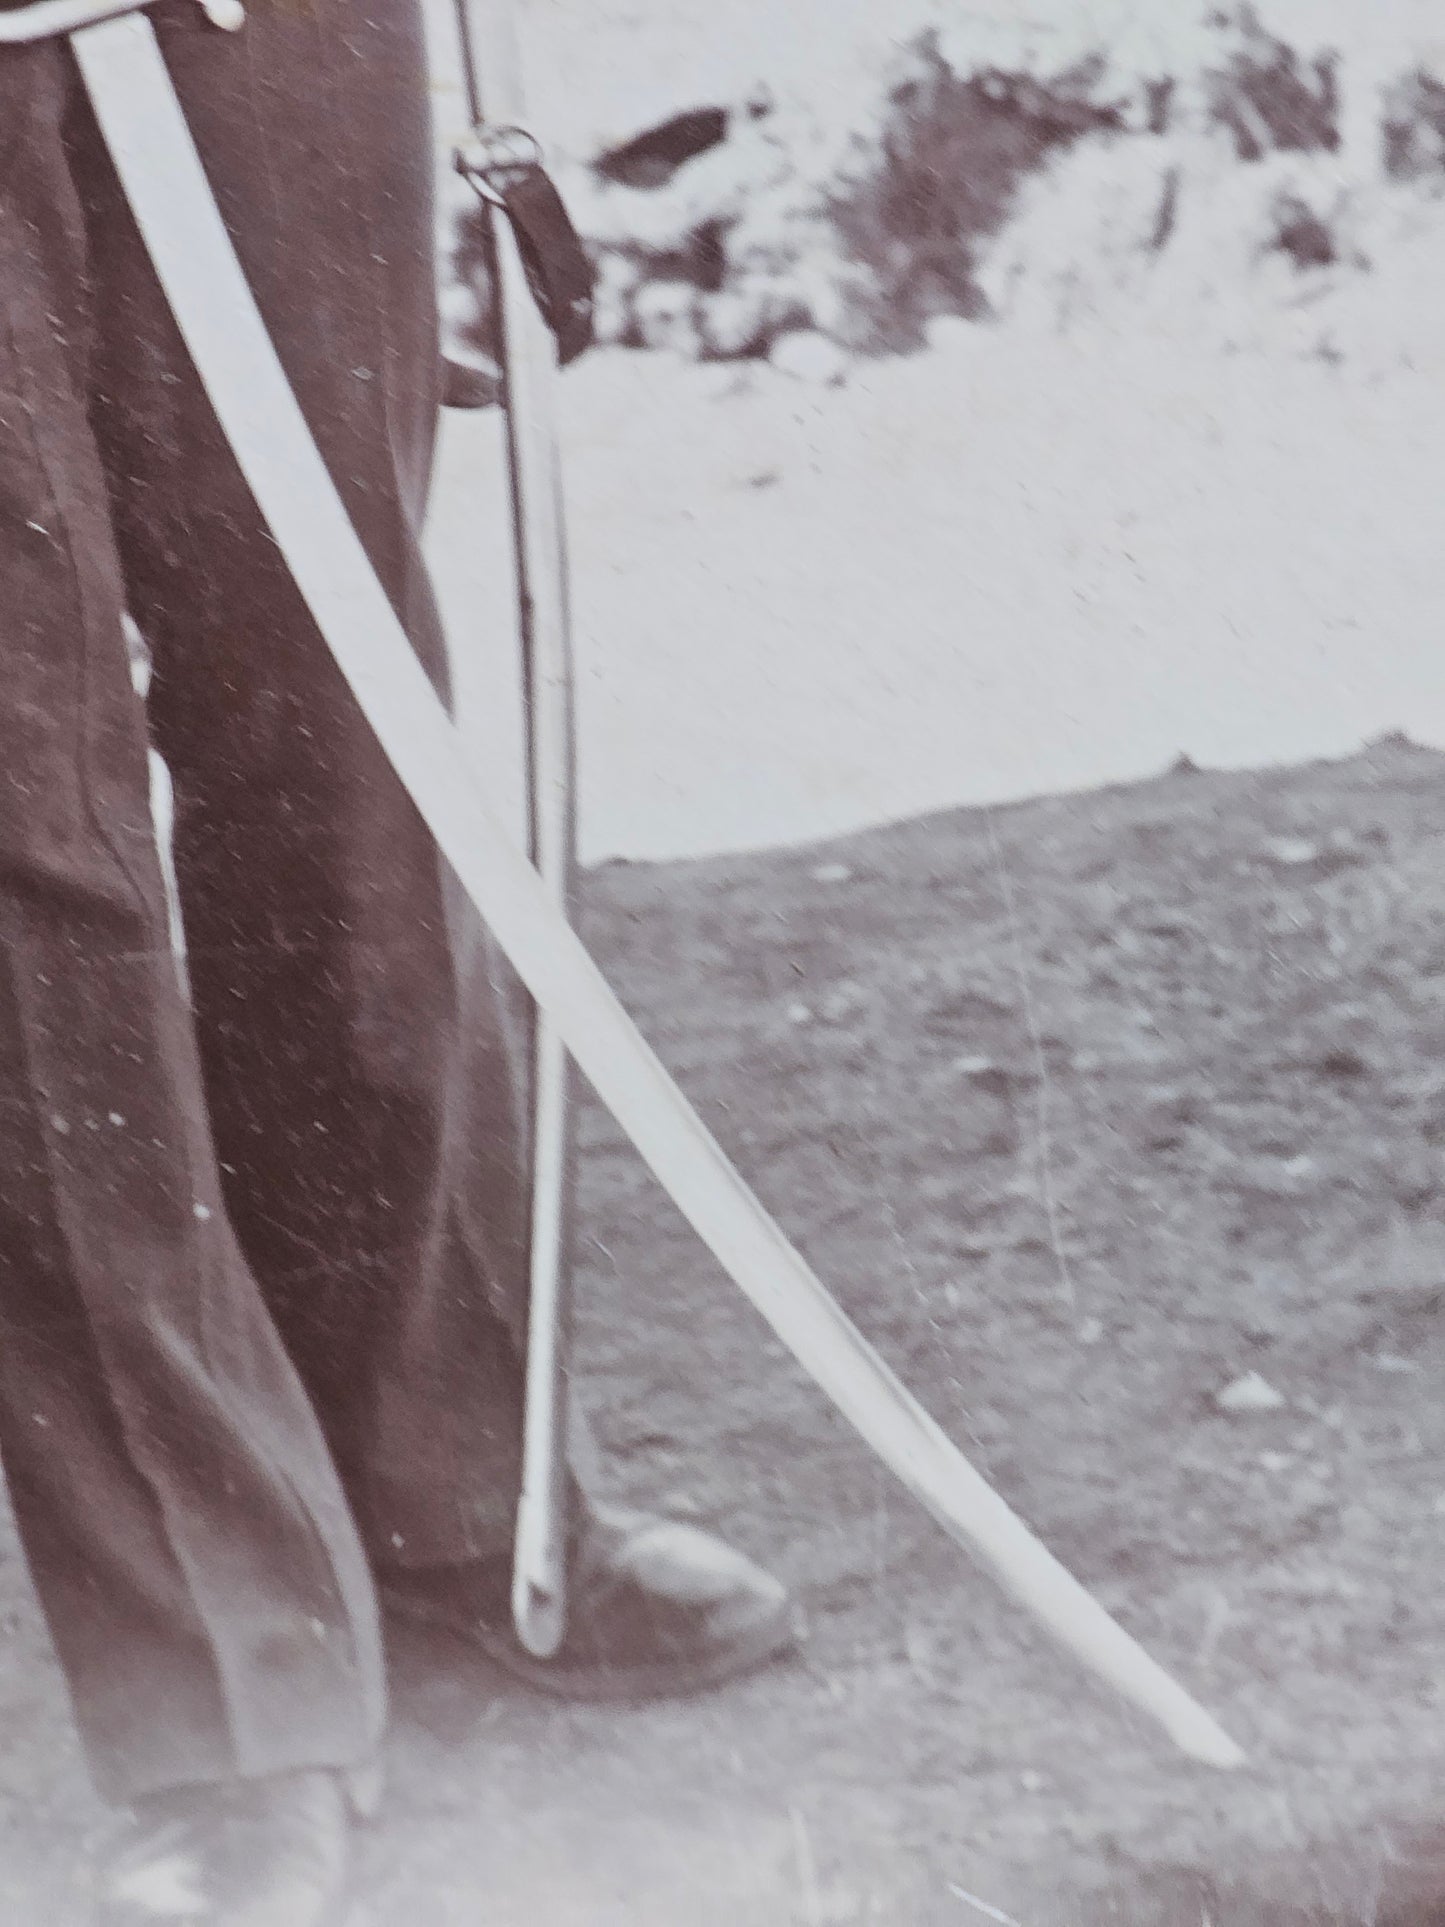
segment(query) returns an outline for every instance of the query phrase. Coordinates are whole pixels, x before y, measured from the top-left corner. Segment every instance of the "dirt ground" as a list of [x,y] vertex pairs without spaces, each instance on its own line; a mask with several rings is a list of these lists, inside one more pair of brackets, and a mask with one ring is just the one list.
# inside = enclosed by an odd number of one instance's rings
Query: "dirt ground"
[[[632,1008],[750,1179],[859,1321],[1025,1519],[1250,1750],[1235,1776],[1191,1766],[1055,1653],[887,1479],[691,1241],[604,1116],[586,1114],[583,1359],[619,1491],[732,1533],[797,1586],[812,1627],[803,1659],[697,1704],[625,1711],[537,1704],[453,1650],[399,1645],[391,1804],[366,1849],[358,1927],[930,1926],[979,1920],[1176,1927],[1299,1920],[1415,1927],[1445,1915],[1445,1828],[1433,1839],[1445,1773],[1445,1616],[1439,1597],[1445,1477],[1445,758],[1396,741],[1348,762],[1266,774],[1173,773],[1143,784],[1007,808],[957,812],[808,849],[665,865],[607,864],[589,878],[588,936]],[[20,1558],[7,1531],[0,1574],[0,1919],[71,1923],[83,1848],[106,1823],[91,1799]],[[1281,1395],[1275,1409],[1229,1413],[1216,1395],[1251,1371]]]

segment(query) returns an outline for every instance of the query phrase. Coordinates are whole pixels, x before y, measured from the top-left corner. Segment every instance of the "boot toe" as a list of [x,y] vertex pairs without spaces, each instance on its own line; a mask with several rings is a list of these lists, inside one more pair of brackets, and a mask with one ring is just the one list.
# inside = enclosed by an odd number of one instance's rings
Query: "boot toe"
[[344,1902],[349,1854],[349,1811],[340,1775],[318,1770],[213,1786],[180,1789],[149,1799],[138,1807],[130,1829],[99,1877],[95,1927],[332,1927]]
[[390,1610],[414,1624],[440,1628],[478,1645],[505,1673],[539,1691],[564,1698],[600,1700],[656,1699],[702,1691],[763,1666],[796,1646],[803,1636],[800,1617],[781,1582],[724,1541],[693,1526],[642,1513],[593,1507],[582,1521],[569,1565],[566,1633],[559,1651],[545,1659],[525,1651],[514,1634],[508,1611],[509,1571],[496,1561],[391,1573],[384,1587]]
[[604,1621],[612,1623],[616,1641],[624,1649],[651,1634],[701,1646],[723,1642],[750,1629],[781,1624],[789,1617],[789,1597],[781,1582],[724,1540],[684,1523],[636,1515],[614,1518],[603,1525],[604,1547],[589,1554],[585,1539],[574,1587],[573,1608],[580,1638],[597,1637]]
[[544,1661],[525,1655],[510,1636],[488,1648],[513,1672],[548,1691],[584,1698],[653,1698],[702,1690],[762,1666],[797,1643],[801,1632],[787,1591],[777,1579],[723,1540],[686,1524],[634,1513],[598,1510],[587,1519],[578,1547],[570,1586],[567,1635],[558,1654]]

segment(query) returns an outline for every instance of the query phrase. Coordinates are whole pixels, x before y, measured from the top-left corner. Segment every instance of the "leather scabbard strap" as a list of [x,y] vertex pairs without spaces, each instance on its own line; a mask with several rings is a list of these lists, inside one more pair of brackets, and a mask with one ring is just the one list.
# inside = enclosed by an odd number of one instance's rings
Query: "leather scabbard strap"
[[595,272],[557,189],[544,167],[534,138],[517,128],[480,129],[456,153],[455,167],[482,200],[504,212],[513,228],[532,293],[556,340],[559,360],[564,365],[577,358],[593,341]]

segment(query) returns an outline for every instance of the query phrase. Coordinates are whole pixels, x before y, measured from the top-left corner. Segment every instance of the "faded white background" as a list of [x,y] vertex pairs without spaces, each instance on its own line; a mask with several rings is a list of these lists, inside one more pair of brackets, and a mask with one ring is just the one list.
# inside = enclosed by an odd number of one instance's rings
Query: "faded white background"
[[[945,805],[1073,788],[1155,772],[1183,752],[1205,765],[1245,766],[1341,754],[1394,727],[1445,744],[1445,679],[1440,658],[1445,389],[1438,366],[1353,366],[1291,353],[1289,340],[1225,356],[1182,309],[1161,319],[1129,306],[1062,332],[1027,314],[995,326],[945,325],[921,355],[852,362],[839,387],[802,383],[766,365],[700,366],[672,353],[601,351],[565,377],[565,446],[575,568],[585,854],[669,855],[804,839]],[[760,79],[845,126],[916,15],[985,34],[988,11],[856,0],[849,6],[655,0],[613,6],[535,0],[521,9],[537,128],[565,159],[685,106],[740,97]],[[457,641],[464,714],[497,795],[515,797],[517,715],[508,677],[505,516],[497,422],[452,416],[444,439],[432,547]],[[1366,113],[1377,68],[1429,32],[1429,9],[1286,5],[1284,26],[1346,45]],[[1187,43],[1193,11],[1050,3],[1055,27],[1152,46]],[[1034,256],[1071,218],[1066,179],[1029,211]],[[439,35],[437,102],[443,135],[461,123],[445,35]],[[1417,307],[1441,292],[1426,270],[1399,297]]]

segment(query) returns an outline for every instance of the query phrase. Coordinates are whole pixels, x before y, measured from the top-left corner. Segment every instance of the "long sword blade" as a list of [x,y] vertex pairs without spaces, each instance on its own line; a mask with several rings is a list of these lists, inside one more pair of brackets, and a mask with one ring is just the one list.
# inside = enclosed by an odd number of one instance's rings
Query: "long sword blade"
[[72,38],[97,117],[196,367],[260,508],[350,688],[449,862],[537,1003],[548,1011],[576,1062],[698,1234],[800,1362],[914,1496],[1084,1663],[1160,1724],[1187,1754],[1220,1768],[1242,1764],[1243,1753],[1207,1712],[1112,1619],[1013,1514],[856,1330],[746,1186],[640,1035],[541,882],[488,806],[450,721],[413,653],[369,562],[292,393],[228,238],[148,21],[130,16]]

